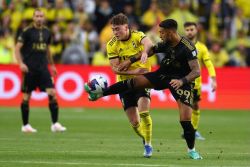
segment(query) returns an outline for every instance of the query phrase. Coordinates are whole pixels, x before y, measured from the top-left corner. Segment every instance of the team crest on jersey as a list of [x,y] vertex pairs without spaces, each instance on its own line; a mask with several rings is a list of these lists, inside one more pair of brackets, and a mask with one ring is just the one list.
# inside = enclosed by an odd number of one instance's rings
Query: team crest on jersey
[[197,53],[195,49],[194,51],[192,51],[193,58],[194,57],[198,56],[197,55]]
[[18,39],[18,41],[22,41],[23,40],[21,36],[19,36]]

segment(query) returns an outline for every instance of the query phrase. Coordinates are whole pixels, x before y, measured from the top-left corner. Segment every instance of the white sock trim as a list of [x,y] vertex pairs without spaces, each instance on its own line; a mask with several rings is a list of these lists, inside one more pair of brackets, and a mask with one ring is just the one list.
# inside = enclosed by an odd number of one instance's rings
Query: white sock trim
[[188,148],[188,152],[195,151],[195,148],[191,149]]

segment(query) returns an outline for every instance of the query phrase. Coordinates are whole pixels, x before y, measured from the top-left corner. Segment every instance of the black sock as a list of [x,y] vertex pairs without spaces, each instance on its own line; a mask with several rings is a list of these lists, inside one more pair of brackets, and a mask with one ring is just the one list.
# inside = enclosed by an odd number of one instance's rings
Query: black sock
[[23,101],[21,104],[21,109],[22,119],[23,125],[24,125],[28,124],[29,116],[29,102],[27,101]]
[[103,92],[103,96],[107,96],[109,95],[121,93],[129,90],[134,88],[134,84],[133,79],[129,79],[127,80],[121,81],[114,84],[110,86],[106,89]]
[[49,107],[51,115],[52,122],[55,123],[58,121],[58,104],[56,100],[52,98],[54,97],[50,96],[49,97]]
[[192,124],[191,125],[191,121],[180,121],[181,124],[184,131],[184,137],[188,146],[189,149],[193,149],[194,148],[195,140],[195,131]]

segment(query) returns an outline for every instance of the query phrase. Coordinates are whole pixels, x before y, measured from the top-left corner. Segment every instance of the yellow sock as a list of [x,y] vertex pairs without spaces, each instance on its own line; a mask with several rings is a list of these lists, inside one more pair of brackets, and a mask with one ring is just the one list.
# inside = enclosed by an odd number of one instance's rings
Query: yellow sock
[[200,119],[200,110],[193,110],[192,115],[191,121],[194,128],[196,131],[198,128],[198,127]]
[[134,126],[132,124],[132,126],[134,130],[137,134],[139,136],[144,140],[145,140],[145,135],[144,137],[143,129],[141,123],[138,123],[138,124]]
[[142,127],[145,134],[145,144],[150,145],[151,145],[152,135],[152,122],[151,115],[150,117],[149,111],[143,111],[145,112],[140,112],[140,116],[142,124]]

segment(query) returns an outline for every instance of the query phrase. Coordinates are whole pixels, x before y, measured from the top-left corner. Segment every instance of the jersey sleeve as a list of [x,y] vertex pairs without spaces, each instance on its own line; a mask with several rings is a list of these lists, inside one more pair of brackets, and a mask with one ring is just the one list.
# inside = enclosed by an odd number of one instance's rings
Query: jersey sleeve
[[49,36],[48,39],[48,44],[51,44],[52,42],[52,35],[51,31],[48,31]]
[[147,36],[143,33],[144,32],[139,31],[136,33],[136,37],[138,40],[140,44],[141,42],[141,40],[145,37]]
[[115,50],[115,46],[114,48],[113,45],[109,44],[111,43],[109,42],[106,47],[107,51],[108,58],[111,59],[118,58],[119,57]]
[[161,42],[159,43],[158,43],[154,46],[153,47],[153,52],[156,53],[160,53],[164,52],[166,47],[167,47],[165,43]]
[[21,43],[25,43],[25,42],[27,39],[27,29],[26,31],[22,31],[18,37],[17,41]]
[[210,77],[212,77],[216,76],[215,68],[214,67],[210,58],[209,53],[209,52],[206,46],[205,46],[203,47],[202,48],[202,60],[208,71]]
[[192,50],[187,49],[186,54],[187,60],[192,60],[197,59],[197,55],[198,55],[196,48]]

